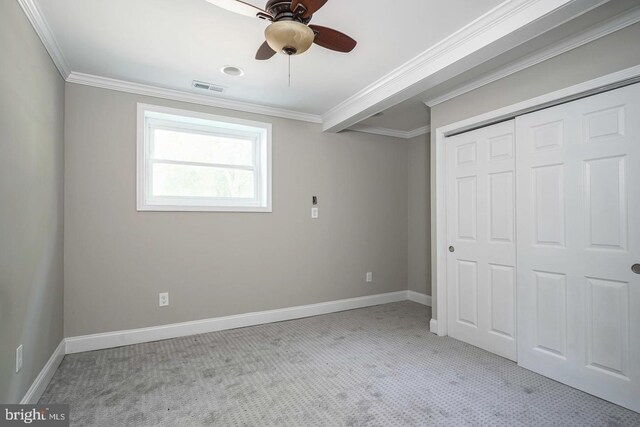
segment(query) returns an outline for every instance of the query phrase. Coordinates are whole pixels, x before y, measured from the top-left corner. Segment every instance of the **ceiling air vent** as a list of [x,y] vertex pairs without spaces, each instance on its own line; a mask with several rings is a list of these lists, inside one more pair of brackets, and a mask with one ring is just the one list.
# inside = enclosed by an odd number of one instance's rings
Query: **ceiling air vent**
[[226,87],[222,86],[194,80],[192,83],[192,86],[197,89],[209,91],[215,93],[224,93],[226,89]]

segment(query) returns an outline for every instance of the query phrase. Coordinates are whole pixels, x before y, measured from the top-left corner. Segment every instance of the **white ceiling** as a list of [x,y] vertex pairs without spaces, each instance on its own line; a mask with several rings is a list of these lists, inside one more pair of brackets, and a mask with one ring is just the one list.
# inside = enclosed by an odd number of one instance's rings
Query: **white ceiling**
[[[363,0],[331,0],[314,16],[313,23],[335,28],[355,38],[360,43],[351,54],[341,54],[315,46],[305,54],[292,58],[292,87],[287,86],[287,58],[279,55],[268,61],[256,61],[253,56],[263,40],[263,32],[267,22],[232,13],[200,0],[35,0],[72,71],[168,88],[201,93],[191,88],[192,79],[228,86],[226,98],[314,114],[322,114],[417,55],[458,30],[499,4],[503,0],[405,0],[398,2]],[[245,76],[235,78],[224,75],[218,70],[225,65],[234,65],[245,69]],[[261,7],[265,4],[261,1],[246,0]],[[406,114],[396,114],[401,118],[406,118]]]

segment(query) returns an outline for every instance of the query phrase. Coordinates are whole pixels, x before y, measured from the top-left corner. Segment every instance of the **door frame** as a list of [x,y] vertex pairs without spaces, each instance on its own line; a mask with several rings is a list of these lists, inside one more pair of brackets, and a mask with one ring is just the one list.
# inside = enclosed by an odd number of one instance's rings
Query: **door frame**
[[514,118],[524,114],[635,83],[640,82],[640,65],[638,65],[591,80],[505,107],[440,127],[435,130],[435,143],[432,150],[432,167],[431,176],[432,182],[431,235],[433,236],[431,244],[432,254],[432,282],[435,286],[436,293],[434,302],[438,317],[430,320],[430,331],[440,336],[448,336],[447,323],[448,316],[447,305],[447,250],[446,193],[446,169],[445,146],[447,137],[460,133]]

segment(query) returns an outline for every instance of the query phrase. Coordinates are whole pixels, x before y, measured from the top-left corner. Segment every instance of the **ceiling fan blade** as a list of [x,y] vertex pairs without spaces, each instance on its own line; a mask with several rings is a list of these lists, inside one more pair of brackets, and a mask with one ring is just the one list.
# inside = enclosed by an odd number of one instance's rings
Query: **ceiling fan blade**
[[308,25],[316,34],[314,42],[320,46],[332,50],[347,53],[352,51],[355,47],[357,43],[354,39],[336,30],[329,28],[316,25]]
[[258,60],[267,60],[273,57],[276,53],[268,44],[266,40],[260,47],[257,52],[256,55],[255,59]]
[[293,0],[291,4],[291,11],[294,12],[300,3],[306,8],[306,12],[302,16],[303,18],[307,18],[313,14],[323,6],[329,0]]
[[263,10],[246,2],[239,0],[206,0],[210,3],[221,8],[240,14],[251,17],[256,17],[259,13],[268,14]]

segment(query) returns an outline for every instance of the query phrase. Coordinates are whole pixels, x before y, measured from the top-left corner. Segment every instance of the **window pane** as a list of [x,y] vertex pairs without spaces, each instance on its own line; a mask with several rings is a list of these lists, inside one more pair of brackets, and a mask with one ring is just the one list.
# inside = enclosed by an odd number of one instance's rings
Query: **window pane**
[[240,139],[228,138],[211,135],[206,135],[159,129],[154,129],[154,159],[223,164],[253,166],[253,145],[252,141]]
[[250,171],[197,166],[153,163],[153,195],[157,197],[170,196],[193,197],[254,198],[255,194],[254,183],[254,173]]

